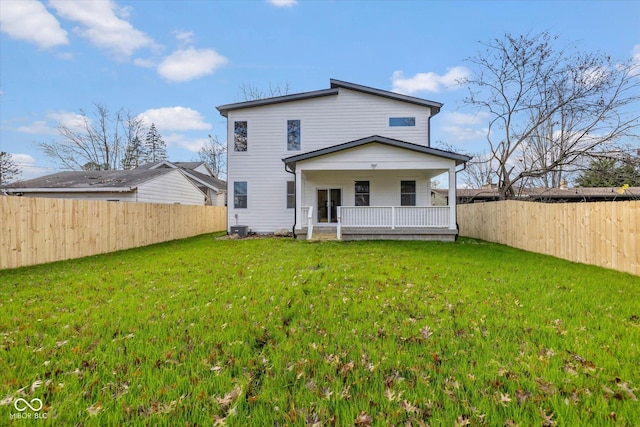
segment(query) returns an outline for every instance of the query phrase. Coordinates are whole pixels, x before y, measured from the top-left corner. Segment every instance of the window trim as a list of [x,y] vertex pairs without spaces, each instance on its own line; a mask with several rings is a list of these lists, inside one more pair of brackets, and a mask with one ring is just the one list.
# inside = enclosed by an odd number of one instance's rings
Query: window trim
[[[417,184],[416,180],[400,180],[400,206],[417,206]],[[413,183],[413,192],[403,192],[403,186],[408,184]],[[403,196],[414,196],[410,199],[410,203],[408,204],[403,203]]]
[[[354,183],[354,206],[370,206],[370,200],[371,186],[369,180],[356,180]],[[365,185],[362,183],[366,183],[367,192],[358,192],[358,185]],[[358,204],[358,198],[360,196],[366,198],[366,204]]]
[[[233,188],[234,192],[233,194],[234,202],[234,209],[247,209],[248,207],[248,182],[246,181],[235,181],[233,182],[234,186]],[[245,188],[245,192],[243,193],[239,193],[237,187],[240,184],[244,184]],[[239,206],[238,201],[238,197],[243,197],[244,201],[244,206]]]

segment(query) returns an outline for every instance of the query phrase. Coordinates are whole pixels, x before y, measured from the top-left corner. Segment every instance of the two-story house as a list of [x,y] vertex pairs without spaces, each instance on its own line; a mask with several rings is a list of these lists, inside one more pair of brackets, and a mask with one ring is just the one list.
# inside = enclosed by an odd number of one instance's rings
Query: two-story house
[[[221,115],[227,118],[228,170],[228,225],[245,224],[258,233],[270,233],[283,228],[291,230],[298,237],[310,237],[320,229],[330,230],[343,239],[363,239],[372,238],[453,240],[457,234],[455,197],[457,169],[471,158],[466,156],[430,147],[430,119],[440,111],[440,103],[332,79],[328,89],[223,105],[217,107]],[[447,173],[450,202],[448,206],[432,206],[431,179]]]

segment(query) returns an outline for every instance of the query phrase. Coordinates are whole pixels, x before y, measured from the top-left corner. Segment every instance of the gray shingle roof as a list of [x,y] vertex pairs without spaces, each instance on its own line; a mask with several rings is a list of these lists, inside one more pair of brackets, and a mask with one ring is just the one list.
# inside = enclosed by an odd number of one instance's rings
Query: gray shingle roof
[[54,174],[32,179],[18,182],[4,187],[8,190],[12,190],[27,191],[37,189],[51,190],[58,189],[85,189],[88,191],[111,191],[114,189],[119,189],[119,191],[129,191],[141,184],[152,179],[163,175],[172,171],[172,169],[134,169],[125,171],[119,170],[97,171],[75,171],[61,172]]
[[280,103],[302,100],[325,96],[338,95],[340,88],[348,89],[379,96],[423,106],[431,108],[433,116],[438,113],[443,104],[441,103],[401,94],[356,84],[334,79],[330,79],[330,89],[321,90],[274,97],[221,105],[216,107],[222,116],[227,117],[229,111],[239,109],[249,108]]

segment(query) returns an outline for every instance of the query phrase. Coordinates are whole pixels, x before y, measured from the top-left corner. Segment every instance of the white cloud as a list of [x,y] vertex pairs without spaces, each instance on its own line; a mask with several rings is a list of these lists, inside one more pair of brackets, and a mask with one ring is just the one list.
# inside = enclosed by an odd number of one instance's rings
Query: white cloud
[[195,34],[191,31],[174,31],[175,36],[178,41],[184,46],[192,44],[194,35]]
[[636,67],[640,67],[640,44],[635,44],[632,53],[632,59]]
[[38,120],[31,123],[27,125],[18,127],[16,130],[23,133],[40,135],[51,134],[56,134],[55,129],[49,126],[46,121],[42,120]]
[[190,47],[185,49],[180,49],[175,51],[161,62],[158,67],[158,73],[167,80],[179,82],[189,81],[213,73],[215,69],[227,63],[227,59],[212,49],[197,49]]
[[43,4],[36,0],[8,1],[4,0],[0,2],[0,30],[10,36],[10,37],[34,43],[44,50],[51,47],[68,44],[67,32],[61,28],[60,24],[56,18],[50,13],[47,10]]
[[156,109],[150,109],[138,115],[137,118],[145,121],[149,125],[153,122],[159,131],[178,131],[201,130],[208,130],[212,128],[211,124],[207,123],[199,112],[189,108],[179,106],[175,107],[167,107]]
[[278,7],[291,7],[297,4],[297,0],[266,0],[272,5]]
[[146,58],[136,58],[133,62],[135,65],[144,68],[155,68],[156,66],[156,62],[152,59]]
[[168,146],[176,147],[180,147],[196,154],[207,142],[207,138],[192,138],[194,139],[187,138],[182,134],[173,133],[163,137]]
[[411,77],[405,77],[403,71],[395,71],[392,76],[392,91],[405,94],[412,94],[416,92],[439,92],[444,89],[458,89],[460,86],[459,81],[469,76],[471,71],[461,65],[448,69],[446,73],[441,75],[432,72],[424,73],[419,73]]
[[41,135],[54,135],[58,133],[57,128],[59,124],[71,128],[83,127],[86,121],[91,121],[86,117],[76,113],[64,111],[58,111],[56,112],[48,113],[45,120],[37,120],[25,125],[20,126],[15,129],[16,131],[28,134]]
[[64,111],[60,111],[47,114],[47,118],[54,120],[57,124],[65,126],[70,128],[77,127],[82,127],[88,120],[90,123],[90,119],[85,116],[76,113]]
[[442,112],[441,124],[443,136],[446,140],[459,142],[476,140],[485,138],[487,133],[487,126],[488,114],[484,112],[480,112],[476,114],[467,114],[456,112]]
[[25,180],[34,178],[49,174],[56,172],[54,169],[40,166],[37,165],[37,161],[34,157],[29,154],[13,153],[12,156],[15,164],[21,169],[22,173],[19,178],[21,180]]
[[81,25],[73,30],[99,48],[105,49],[119,58],[128,58],[138,49],[149,46],[154,47],[154,41],[142,32],[136,29],[126,20],[129,16],[129,8],[119,8],[112,0],[94,0],[90,1],[80,0],[52,0],[49,2],[60,16],[80,24]]

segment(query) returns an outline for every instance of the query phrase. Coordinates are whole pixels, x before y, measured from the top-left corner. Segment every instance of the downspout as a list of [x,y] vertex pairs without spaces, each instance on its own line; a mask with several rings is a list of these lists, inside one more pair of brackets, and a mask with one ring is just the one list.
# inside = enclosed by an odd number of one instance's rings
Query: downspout
[[[457,204],[457,187],[456,190],[456,199],[454,202],[456,205],[456,230],[457,232],[455,236],[454,240],[457,241],[459,236],[459,226],[457,222],[458,207]],[[463,168],[455,171],[456,177],[455,182],[456,180],[456,187],[457,185],[457,174],[465,170],[467,165],[467,161],[463,163]]]
[[[294,221],[292,229],[292,234],[294,239],[298,238],[297,237],[296,233],[297,217],[297,194],[294,200]],[[298,188],[297,187],[295,170],[291,170],[287,169],[287,163],[285,163],[285,171],[294,175],[294,189]]]

